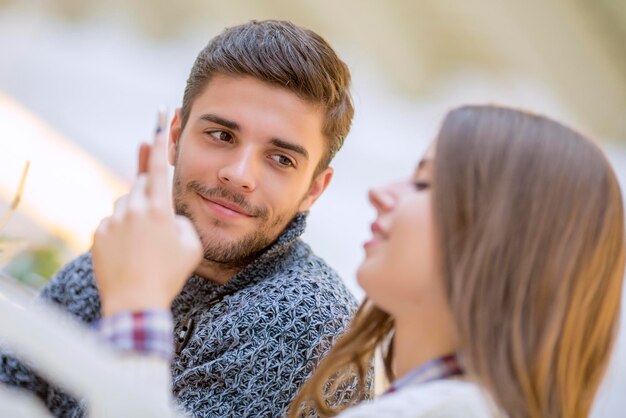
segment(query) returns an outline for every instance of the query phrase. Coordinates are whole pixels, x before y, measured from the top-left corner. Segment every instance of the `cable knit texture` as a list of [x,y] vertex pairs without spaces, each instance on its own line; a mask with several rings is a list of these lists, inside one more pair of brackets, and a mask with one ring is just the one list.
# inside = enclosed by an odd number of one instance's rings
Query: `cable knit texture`
[[[194,275],[190,277],[179,295],[172,304],[176,336],[191,324],[184,346],[172,361],[173,391],[182,408],[197,417],[276,417],[284,415],[298,390],[336,338],[344,331],[356,309],[356,301],[336,273],[299,238],[305,227],[306,214],[298,214],[276,242],[223,286]],[[41,297],[59,304],[85,323],[94,324],[100,317],[100,301],[93,277],[91,257],[88,252],[65,266],[41,292]],[[82,416],[84,411],[75,400],[48,384],[13,357],[1,355],[0,381],[32,391],[44,401],[55,416],[62,417]],[[347,387],[339,397],[340,401],[355,389]]]

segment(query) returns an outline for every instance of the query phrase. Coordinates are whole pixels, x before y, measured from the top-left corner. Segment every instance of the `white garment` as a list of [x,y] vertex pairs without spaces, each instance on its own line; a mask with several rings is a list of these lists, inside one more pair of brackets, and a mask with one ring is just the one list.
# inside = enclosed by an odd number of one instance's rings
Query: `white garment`
[[[171,376],[168,362],[159,357],[130,353],[122,356],[110,350],[97,340],[94,334],[62,312],[44,305],[28,309],[19,307],[6,298],[0,296],[0,339],[6,344],[19,350],[37,370],[52,381],[69,389],[88,403],[90,416],[96,418],[125,417],[179,418],[184,415],[173,407],[171,392]],[[456,379],[446,379],[406,387],[396,392],[380,397],[374,401],[360,404],[341,413],[339,418],[499,418],[486,393],[476,384]],[[37,398],[14,396],[0,385],[0,416],[21,416],[44,417],[48,416]]]
[[[0,282],[0,346],[10,348],[27,360],[29,365],[50,381],[65,388],[74,395],[85,400],[90,418],[146,417],[155,418],[184,418],[183,412],[176,411],[172,397],[170,367],[167,361],[158,356],[139,354],[121,355],[103,344],[92,330],[56,307],[44,303],[34,306],[17,295],[6,291]],[[29,417],[38,418],[51,417],[39,398],[26,394],[17,394],[0,383],[0,417]],[[7,294],[14,296],[13,300],[8,298]]]
[[476,384],[467,381],[456,379],[443,379],[417,385],[408,386],[395,392],[379,397],[373,401],[362,403],[341,413],[337,418],[383,418],[387,417],[400,418],[498,418],[503,416],[496,411],[487,393]]

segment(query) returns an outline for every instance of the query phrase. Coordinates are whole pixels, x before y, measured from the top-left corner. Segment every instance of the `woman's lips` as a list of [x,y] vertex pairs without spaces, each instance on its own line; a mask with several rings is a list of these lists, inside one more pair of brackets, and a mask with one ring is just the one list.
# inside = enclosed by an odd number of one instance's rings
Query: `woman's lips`
[[374,221],[376,222],[372,223],[370,228],[375,238],[378,237],[383,238],[383,239],[387,237],[387,233],[386,232],[381,225],[379,221]]
[[371,240],[367,241],[364,245],[365,250],[370,249],[379,244],[387,238],[387,235],[383,229],[378,221],[376,221],[371,225],[371,229],[373,236]]
[[368,250],[379,244],[381,240],[373,238],[369,241],[365,242],[363,246],[365,250]]

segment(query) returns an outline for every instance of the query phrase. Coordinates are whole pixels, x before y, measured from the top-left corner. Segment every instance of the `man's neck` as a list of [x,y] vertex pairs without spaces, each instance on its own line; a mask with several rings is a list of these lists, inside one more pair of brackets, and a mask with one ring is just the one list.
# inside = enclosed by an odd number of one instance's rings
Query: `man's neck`
[[[221,285],[225,284],[229,281],[249,263],[253,262],[264,252],[271,248],[273,244],[271,244],[256,253],[250,254],[244,262],[242,259],[242,264],[234,267],[233,266],[204,259],[194,272],[196,275]],[[283,230],[275,239],[274,243],[278,240],[287,232],[292,228],[296,228],[301,227],[303,231],[304,220],[306,219],[306,213],[297,213],[287,224]],[[292,235],[295,237],[299,236],[301,232],[297,232],[297,234]],[[294,220],[296,221],[294,225]]]
[[221,285],[225,284],[244,267],[227,267],[222,264],[204,260],[196,269],[194,273],[199,276]]

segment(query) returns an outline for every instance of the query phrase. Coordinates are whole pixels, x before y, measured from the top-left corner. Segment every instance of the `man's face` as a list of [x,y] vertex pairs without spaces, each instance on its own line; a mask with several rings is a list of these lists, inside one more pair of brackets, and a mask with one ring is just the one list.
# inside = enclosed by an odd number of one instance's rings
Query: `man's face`
[[261,250],[274,241],[297,213],[308,210],[325,189],[332,176],[332,169],[328,168],[313,178],[316,167],[326,149],[326,141],[322,135],[323,109],[307,102],[285,89],[273,86],[251,77],[238,77],[215,75],[193,103],[187,123],[181,132],[180,110],[174,117],[170,131],[169,160],[175,166],[173,192],[175,211],[192,219],[203,243],[206,261],[218,263],[230,268],[240,267],[246,264]]

